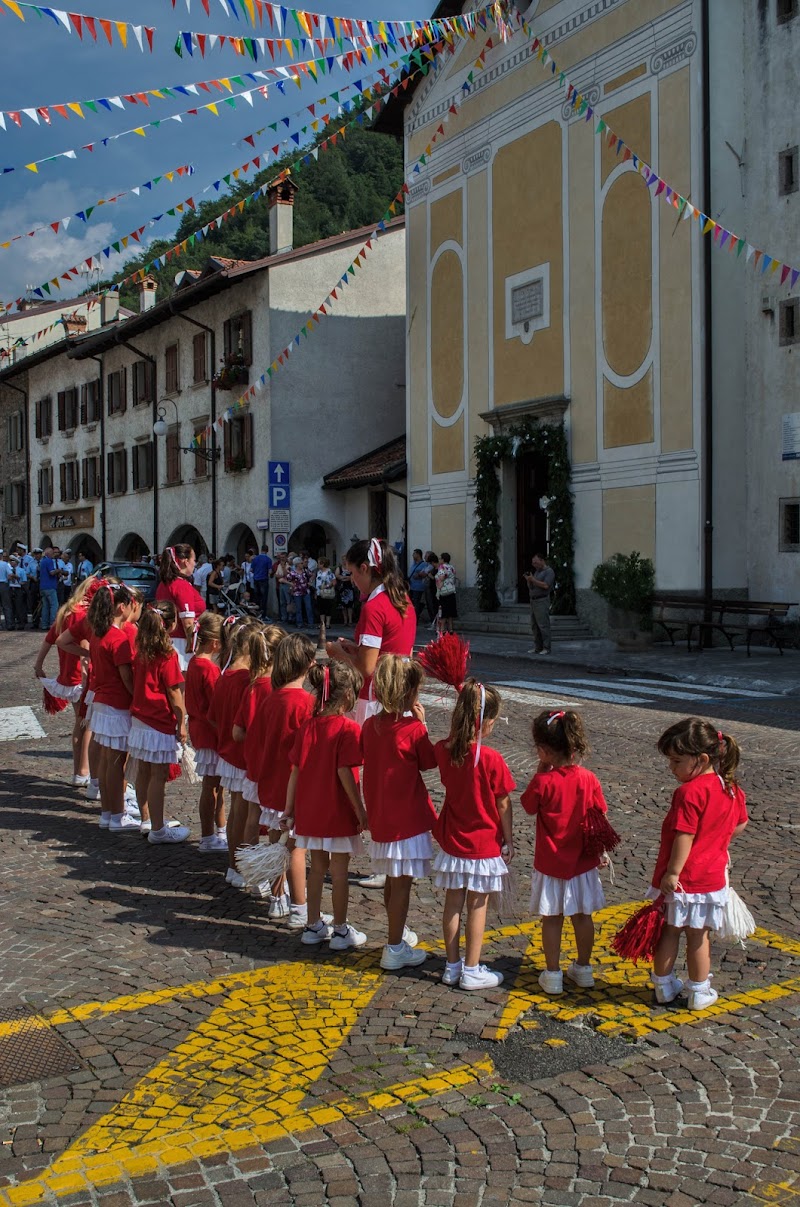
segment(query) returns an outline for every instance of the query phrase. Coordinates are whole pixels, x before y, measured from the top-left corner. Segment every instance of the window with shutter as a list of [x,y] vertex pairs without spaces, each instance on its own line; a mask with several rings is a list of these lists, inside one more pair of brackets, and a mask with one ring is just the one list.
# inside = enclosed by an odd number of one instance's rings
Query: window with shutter
[[44,501],[43,490],[43,483],[44,471],[40,469],[37,474],[38,496],[38,503],[40,507],[42,506]]
[[[204,478],[210,475],[211,464],[200,452],[196,452],[194,458],[194,478]],[[212,441],[210,437],[206,437],[205,432],[205,426],[195,428],[194,436],[198,443],[198,447],[204,451],[208,451],[212,449]]]
[[246,366],[251,366],[253,362],[252,347],[252,315],[250,311],[246,311],[240,318],[240,342],[243,359]]
[[87,415],[86,422],[91,424],[99,421],[101,416],[102,382],[98,379],[87,383]]
[[179,349],[177,343],[167,347],[165,351],[165,390],[167,394],[179,392]]
[[248,413],[243,418],[243,448],[246,468],[251,469],[254,463],[253,454],[253,417],[252,413]]
[[80,388],[80,421],[81,425],[86,425],[88,421],[88,394],[89,388],[87,383],[83,383]]
[[180,470],[179,436],[176,428],[168,432],[166,439],[166,483],[173,484],[179,483],[181,479]]
[[233,320],[226,320],[223,327],[223,347],[224,357],[227,362],[233,352],[237,350],[234,341]]
[[72,431],[78,426],[79,414],[79,408],[78,391],[76,386],[65,391],[65,415],[66,429]]
[[193,337],[193,384],[204,383],[207,379],[206,333],[200,332]]
[[59,391],[57,397],[58,430],[63,432],[66,428],[66,391]]
[[253,417],[250,412],[245,415],[232,418],[224,427],[224,460],[226,472],[236,472],[252,468],[253,460]]
[[66,464],[62,462],[59,468],[60,472],[60,498],[62,502],[66,501]]
[[108,494],[114,494],[113,469],[113,452],[107,452],[107,490]]

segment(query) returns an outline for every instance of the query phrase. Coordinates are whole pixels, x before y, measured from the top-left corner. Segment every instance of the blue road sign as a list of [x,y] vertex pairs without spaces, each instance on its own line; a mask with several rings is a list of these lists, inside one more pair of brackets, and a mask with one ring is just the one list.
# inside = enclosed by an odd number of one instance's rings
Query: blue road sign
[[[286,461],[268,461],[268,484],[271,486],[275,485],[289,487],[291,477],[290,470],[290,462]],[[270,506],[274,506],[271,502]]]
[[269,510],[289,510],[291,505],[290,485],[285,485],[270,484],[268,488]]

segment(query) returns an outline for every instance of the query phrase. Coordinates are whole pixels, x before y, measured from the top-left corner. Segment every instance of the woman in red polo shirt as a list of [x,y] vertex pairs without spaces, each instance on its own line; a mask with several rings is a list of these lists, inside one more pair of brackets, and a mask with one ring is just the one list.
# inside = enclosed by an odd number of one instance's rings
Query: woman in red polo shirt
[[327,644],[327,653],[332,659],[349,662],[362,676],[363,684],[356,706],[356,720],[360,725],[370,716],[380,711],[380,704],[375,700],[371,689],[372,677],[380,657],[388,653],[410,658],[416,637],[416,613],[410,599],[393,549],[384,540],[357,541],[349,550],[344,559],[355,587],[362,595],[362,606],[353,641],[344,638]]
[[160,582],[156,592],[156,600],[172,601],[177,613],[177,622],[170,635],[182,669],[186,670],[191,653],[194,621],[205,611],[205,603],[193,584],[192,578],[196,562],[195,552],[189,544],[177,544],[166,549],[162,552],[159,569]]

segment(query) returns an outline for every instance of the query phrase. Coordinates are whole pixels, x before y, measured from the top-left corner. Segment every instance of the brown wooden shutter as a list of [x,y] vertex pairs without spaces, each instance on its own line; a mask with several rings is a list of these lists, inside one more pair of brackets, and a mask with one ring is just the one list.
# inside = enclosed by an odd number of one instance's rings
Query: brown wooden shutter
[[120,403],[119,412],[124,413],[127,408],[127,369],[123,368],[119,373],[120,391]]
[[241,316],[241,345],[244,364],[248,366],[252,365],[253,361],[252,336],[252,313],[248,311]]
[[134,446],[132,453],[132,486],[135,491],[139,486],[139,471],[141,446]]
[[226,421],[223,425],[223,459],[226,470],[230,469],[231,453],[231,423]]
[[36,438],[41,438],[42,434],[42,404],[41,400],[36,403],[35,412],[35,434]]
[[113,412],[113,403],[115,383],[115,373],[110,373],[106,380],[107,404],[107,412],[110,416]]
[[223,332],[223,350],[226,361],[236,350],[234,346],[234,327],[231,319],[224,321]]
[[80,388],[80,421],[81,425],[85,425],[88,420],[88,393],[89,389],[88,384],[82,384]]
[[114,489],[113,474],[113,452],[107,452],[107,493],[112,494]]
[[62,502],[64,502],[66,498],[66,465],[63,461],[59,466],[60,472],[60,497]]
[[249,469],[253,467],[254,462],[253,453],[253,416],[252,412],[248,412],[243,418],[243,450],[245,467]]
[[193,337],[193,383],[205,382],[207,376],[206,355],[206,333],[200,332]]
[[58,419],[58,430],[61,431],[65,430],[65,403],[66,395],[64,391],[59,391],[57,397]]

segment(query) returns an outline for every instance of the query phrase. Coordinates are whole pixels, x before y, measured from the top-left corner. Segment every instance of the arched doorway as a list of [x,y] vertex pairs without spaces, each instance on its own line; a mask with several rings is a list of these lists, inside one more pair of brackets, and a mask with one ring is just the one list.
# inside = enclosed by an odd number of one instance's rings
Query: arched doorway
[[195,527],[187,524],[175,528],[167,541],[165,547],[183,543],[191,546],[198,558],[202,555],[209,556],[209,549],[204,539]]
[[237,564],[241,564],[248,549],[260,550],[261,543],[250,527],[243,523],[239,523],[232,528],[225,542],[223,550],[224,554],[234,554]]
[[287,551],[298,554],[305,549],[313,558],[317,559],[321,556],[334,556],[333,546],[336,538],[329,536],[324,523],[317,521],[308,521],[295,529],[289,538]]
[[123,561],[137,561],[150,555],[150,550],[146,541],[137,533],[130,533],[126,534],[118,543],[114,554],[114,560]]
[[78,561],[85,557],[95,566],[104,560],[101,547],[93,536],[86,534],[78,534],[71,537],[69,546],[74,562],[77,568]]

